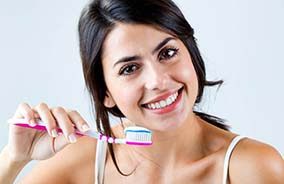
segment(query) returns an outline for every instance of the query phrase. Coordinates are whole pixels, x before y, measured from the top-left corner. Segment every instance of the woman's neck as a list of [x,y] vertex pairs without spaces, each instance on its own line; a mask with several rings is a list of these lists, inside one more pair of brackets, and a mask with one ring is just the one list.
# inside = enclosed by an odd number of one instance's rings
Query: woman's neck
[[174,130],[171,130],[167,132],[163,132],[153,131],[153,145],[146,147],[135,147],[131,148],[136,155],[138,160],[148,159],[160,166],[173,166],[180,163],[185,163],[193,162],[200,159],[204,156],[203,147],[203,141],[202,120],[192,113],[182,125]]

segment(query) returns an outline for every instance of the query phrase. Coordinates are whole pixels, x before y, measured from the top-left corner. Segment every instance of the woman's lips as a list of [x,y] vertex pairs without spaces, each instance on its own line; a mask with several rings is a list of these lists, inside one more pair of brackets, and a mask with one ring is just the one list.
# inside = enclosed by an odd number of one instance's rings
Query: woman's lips
[[143,107],[150,111],[154,113],[161,114],[167,113],[173,111],[178,105],[180,101],[182,96],[182,92],[183,88],[181,88],[175,93],[174,93],[167,98],[158,102],[146,104],[143,105]]

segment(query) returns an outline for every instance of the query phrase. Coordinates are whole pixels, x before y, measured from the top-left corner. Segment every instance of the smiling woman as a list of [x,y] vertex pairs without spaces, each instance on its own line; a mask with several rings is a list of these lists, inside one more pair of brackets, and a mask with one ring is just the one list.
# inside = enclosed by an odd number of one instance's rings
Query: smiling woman
[[[243,183],[267,183],[280,184],[284,179],[284,164],[280,155],[273,147],[255,140],[241,136],[229,131],[228,127],[221,118],[197,111],[196,108],[202,100],[204,87],[220,86],[223,81],[207,81],[205,66],[194,37],[194,31],[174,2],[169,0],[139,0],[135,1],[125,0],[95,0],[90,2],[82,12],[79,22],[80,51],[85,81],[96,113],[96,123],[98,130],[111,143],[107,145],[105,141],[92,139],[87,137],[79,138],[75,131],[87,132],[89,128],[86,122],[77,111],[59,107],[50,109],[44,102],[33,108],[23,102],[16,111],[14,118],[24,118],[34,127],[40,119],[46,122],[47,132],[40,132],[10,124],[10,141],[1,153],[0,182],[11,183],[25,164],[34,159],[45,160],[36,166],[34,170],[20,182],[25,183],[155,183],[199,183],[210,184]],[[136,125],[148,128],[139,130],[153,133],[153,145],[146,147],[119,145],[113,145],[108,137],[124,137],[123,129]],[[118,126],[111,127],[109,119],[109,113],[124,120]],[[68,143],[74,143],[65,148]],[[61,135],[58,128],[62,131]]]

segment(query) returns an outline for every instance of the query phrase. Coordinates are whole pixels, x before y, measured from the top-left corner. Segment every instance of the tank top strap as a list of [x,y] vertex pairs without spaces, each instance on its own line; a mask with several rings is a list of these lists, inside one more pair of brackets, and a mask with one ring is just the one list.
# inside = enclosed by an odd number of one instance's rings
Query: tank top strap
[[105,165],[107,149],[107,142],[99,140],[97,141],[96,152],[95,169],[95,184],[103,184],[104,174]]
[[223,177],[222,184],[227,184],[228,176],[229,164],[231,155],[234,149],[238,143],[241,139],[245,138],[245,136],[237,135],[239,136],[234,137],[229,146],[226,152],[224,160],[223,173]]

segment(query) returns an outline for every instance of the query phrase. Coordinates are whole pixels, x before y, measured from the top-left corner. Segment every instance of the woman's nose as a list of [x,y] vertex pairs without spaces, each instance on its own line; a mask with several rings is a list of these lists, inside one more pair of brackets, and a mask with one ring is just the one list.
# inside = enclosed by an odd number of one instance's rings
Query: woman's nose
[[145,74],[145,88],[149,90],[163,90],[167,88],[167,83],[168,85],[169,79],[168,72],[163,69],[162,67],[158,67],[157,65],[151,65],[148,69]]

